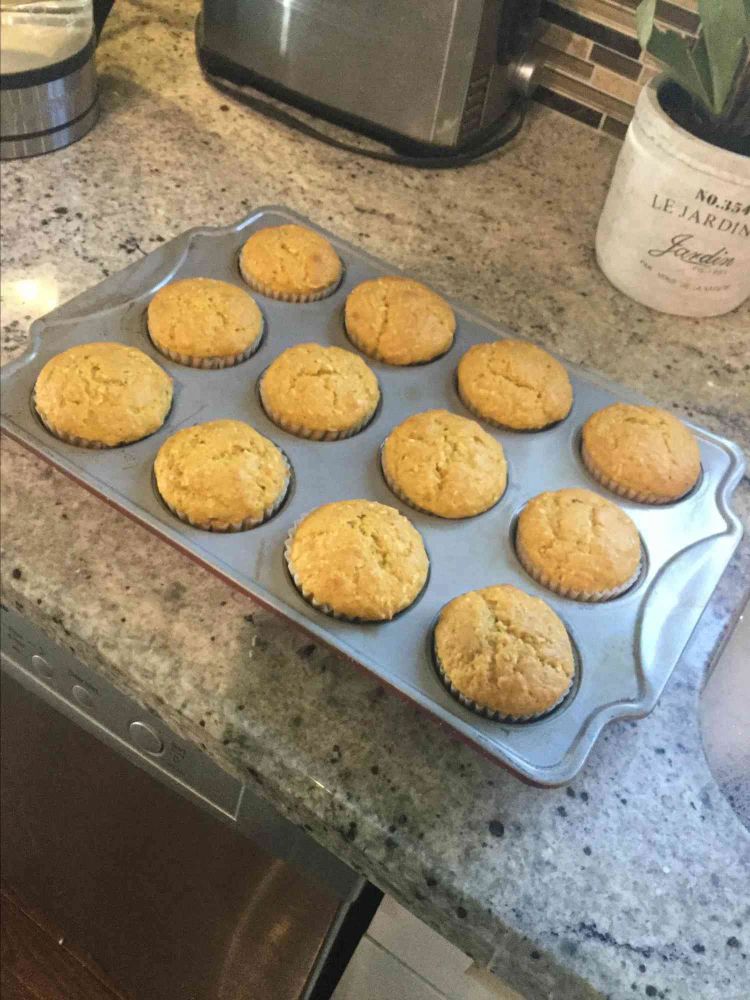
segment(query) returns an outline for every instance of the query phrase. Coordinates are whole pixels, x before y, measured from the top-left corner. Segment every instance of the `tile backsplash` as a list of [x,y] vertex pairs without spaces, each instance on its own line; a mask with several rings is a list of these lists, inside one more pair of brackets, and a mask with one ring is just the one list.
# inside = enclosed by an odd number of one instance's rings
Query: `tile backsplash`
[[[635,11],[639,0],[543,0],[541,8],[541,33],[536,48],[543,62],[536,99],[593,127],[623,138],[640,90],[658,71],[656,62],[648,55],[641,52],[635,29]],[[656,0],[657,24],[694,37],[698,28],[697,0]]]

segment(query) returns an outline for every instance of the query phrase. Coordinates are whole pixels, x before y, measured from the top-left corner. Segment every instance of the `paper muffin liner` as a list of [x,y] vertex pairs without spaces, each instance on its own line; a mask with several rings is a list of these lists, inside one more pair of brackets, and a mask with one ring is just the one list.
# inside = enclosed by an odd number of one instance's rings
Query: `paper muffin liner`
[[166,421],[169,411],[160,426],[138,438],[118,442],[114,444],[108,444],[100,441],[96,441],[69,434],[57,427],[45,418],[37,407],[35,398],[32,397],[34,411],[45,428],[54,436],[66,443],[83,448],[98,450],[120,447],[127,444],[133,444],[149,436],[157,431]]
[[255,528],[266,522],[276,514],[287,498],[291,484],[292,472],[290,464],[286,456],[282,453],[287,471],[286,479],[282,489],[273,503],[266,507],[261,515],[256,517],[249,516],[237,522],[231,522],[201,521],[190,517],[186,512],[181,510],[169,502],[160,491],[155,473],[153,475],[154,487],[159,497],[168,509],[182,521],[198,529],[218,533],[235,533]]
[[483,421],[501,430],[522,433],[532,433],[544,431],[560,423],[566,419],[572,409],[572,406],[564,416],[540,426],[526,427],[511,426],[488,416],[472,404],[465,395],[462,389],[458,376],[456,376],[456,390],[461,401],[468,411],[478,419]]
[[386,467],[383,454],[384,442],[380,448],[380,465],[384,480],[391,491],[396,497],[413,509],[421,513],[449,521],[461,521],[480,516],[490,510],[500,502],[507,491],[508,479],[506,471],[506,484],[501,494],[490,504],[482,509],[471,514],[463,514],[454,516],[441,514],[417,504],[403,491],[389,474]]
[[310,428],[300,423],[294,423],[286,419],[269,405],[263,393],[263,374],[259,381],[259,393],[262,406],[265,413],[277,426],[300,438],[318,441],[330,441],[346,439],[355,435],[365,428],[373,419],[378,409],[382,395],[379,387],[379,394],[372,411],[356,424],[338,431],[332,430],[319,430]]
[[581,446],[581,456],[587,470],[598,483],[617,495],[632,501],[646,504],[661,505],[672,503],[683,498],[694,488],[700,477],[684,492],[676,496],[664,497],[651,492],[637,490],[624,486],[602,472],[597,466],[582,441]]
[[209,370],[216,370],[234,366],[241,363],[251,357],[258,349],[262,341],[265,327],[265,321],[263,321],[259,332],[256,338],[244,351],[231,355],[203,357],[190,355],[167,348],[156,340],[149,329],[148,331],[149,339],[155,348],[163,355],[176,363],[195,368]]
[[410,603],[398,611],[389,618],[365,618],[346,615],[335,610],[331,605],[318,601],[311,592],[305,586],[293,567],[291,559],[291,548],[294,536],[305,516],[295,522],[288,534],[284,546],[284,554],[285,562],[294,586],[307,603],[322,613],[339,620],[357,624],[374,625],[387,623],[395,620],[412,608],[425,591],[429,582],[430,573],[429,553],[427,575],[423,585]]
[[444,686],[454,698],[467,708],[476,714],[494,721],[505,722],[527,722],[547,716],[567,698],[576,680],[577,666],[574,662],[574,670],[568,685],[557,700],[537,713],[518,715],[504,713],[475,701],[464,694],[453,683],[445,670],[437,652],[433,626],[432,648],[434,665],[437,673]]
[[619,586],[602,591],[590,592],[565,588],[544,571],[534,565],[516,538],[515,548],[516,553],[524,569],[535,581],[541,584],[551,591],[565,597],[583,602],[592,603],[605,602],[624,593],[632,587],[639,578],[644,560],[641,558],[634,574]]
[[47,430],[56,437],[66,443],[79,447],[90,449],[106,449],[119,446],[117,445],[109,445],[103,442],[94,441],[68,434],[57,428],[43,417],[40,412],[36,410],[38,416],[41,421]]
[[242,277],[252,290],[269,298],[292,303],[307,303],[321,300],[333,294],[342,282],[344,273],[343,262],[341,266],[341,272],[335,281],[317,292],[303,293],[280,291],[271,285],[260,282],[246,271],[240,253],[239,262],[239,267]]
[[449,346],[428,358],[416,361],[406,362],[394,362],[389,360],[376,350],[374,352],[369,346],[365,346],[350,329],[344,315],[344,330],[347,337],[352,344],[361,352],[372,359],[398,368],[417,367],[429,364],[445,356],[451,349],[455,341],[455,330]]

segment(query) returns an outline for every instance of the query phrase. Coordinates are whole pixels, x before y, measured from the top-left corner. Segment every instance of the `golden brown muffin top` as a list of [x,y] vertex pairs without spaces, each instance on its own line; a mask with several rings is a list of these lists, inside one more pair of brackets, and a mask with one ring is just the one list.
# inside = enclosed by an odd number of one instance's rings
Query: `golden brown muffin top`
[[388,620],[413,603],[427,581],[429,562],[420,533],[400,512],[389,506],[368,500],[352,500],[331,503],[317,508],[305,517],[294,530],[287,547],[288,564],[296,583],[309,599],[347,617],[373,621]]
[[461,359],[458,368],[458,382],[460,395],[471,410],[487,420],[505,427],[521,430],[537,430],[563,419],[570,411],[573,399],[572,389],[566,370],[556,359],[540,348],[524,341],[509,339],[475,345],[469,348]]
[[443,517],[458,518],[476,515],[492,506],[503,494],[507,481],[507,466],[502,446],[474,421],[439,409],[416,414],[406,419],[391,432],[384,444],[382,454],[383,469],[387,480],[415,506]]
[[700,451],[694,435],[684,424],[669,412],[656,407],[616,403],[593,414],[583,426],[583,445],[588,461],[600,475],[634,496],[645,496],[657,502],[667,502],[681,497],[692,488],[700,475]]
[[527,503],[518,519],[516,543],[531,565],[541,570],[564,589],[587,594],[596,594],[620,587],[634,576],[640,566],[641,548],[638,530],[629,516],[612,502],[589,490],[577,488],[569,488],[539,494]]
[[289,481],[289,467],[280,449],[248,424],[238,420],[221,419],[181,429],[166,440],[159,449],[154,465],[157,487],[164,500],[191,521],[215,527],[225,527],[248,519],[262,520],[268,510],[276,505],[285,492]]
[[340,280],[342,272],[341,260],[329,241],[315,231],[296,223],[258,229],[245,243],[241,252],[241,268],[247,280],[268,288],[270,295],[274,292],[305,296],[318,294]]
[[275,416],[285,425],[300,425],[308,430],[323,432],[343,432],[362,423],[374,412],[380,397],[380,390],[376,376],[359,356],[350,351],[333,346],[326,347],[313,343],[305,343],[287,349],[275,359],[263,375],[261,382],[261,395],[264,406],[273,420]]
[[399,276],[387,276],[365,281],[355,287],[347,298],[345,306],[345,321],[347,333],[354,344],[369,356],[393,365],[408,365],[428,361],[444,353],[452,344],[456,326],[455,315],[450,305],[439,295],[419,282]]
[[147,314],[149,334],[157,347],[200,358],[233,356],[246,351],[257,341],[262,331],[263,319],[260,309],[248,292],[227,282],[208,278],[189,278],[171,282],[158,291],[149,304]]
[[574,657],[569,637],[561,620],[545,602],[510,585],[499,585],[466,593],[452,600],[441,612],[435,631],[435,649],[440,666],[455,688],[478,705],[506,715],[523,717],[543,713],[558,702],[570,686],[574,673]]
[[157,430],[165,420],[172,402],[172,380],[165,371],[143,352],[136,348],[113,342],[95,342],[72,347],[50,359],[43,367],[36,381],[34,393],[35,406],[42,419],[56,431],[64,435],[110,446],[136,441]]

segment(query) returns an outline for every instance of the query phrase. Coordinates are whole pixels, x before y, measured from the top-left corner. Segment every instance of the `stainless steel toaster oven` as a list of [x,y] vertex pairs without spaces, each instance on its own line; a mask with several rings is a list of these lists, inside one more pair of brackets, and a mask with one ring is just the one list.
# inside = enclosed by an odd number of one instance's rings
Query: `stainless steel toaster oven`
[[197,36],[199,59],[208,76],[248,84],[297,106],[386,141],[439,150],[458,150],[472,145],[495,128],[519,94],[532,88],[535,65],[529,54],[540,4],[537,0],[367,0],[204,0]]

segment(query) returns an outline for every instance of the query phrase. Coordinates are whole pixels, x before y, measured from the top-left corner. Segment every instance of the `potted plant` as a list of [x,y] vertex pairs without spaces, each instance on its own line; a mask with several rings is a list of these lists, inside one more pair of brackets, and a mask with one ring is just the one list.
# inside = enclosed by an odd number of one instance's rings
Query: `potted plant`
[[637,9],[636,20],[641,45],[664,65],[664,72],[641,91],[617,164],[596,234],[596,255],[601,269],[614,286],[642,304],[669,313],[693,317],[719,315],[737,308],[750,294],[750,0],[697,0],[701,29],[696,41],[655,26],[656,0],[642,0]]

